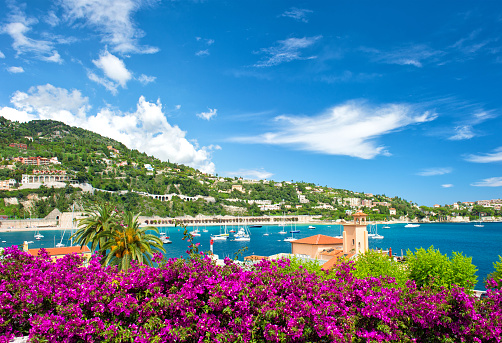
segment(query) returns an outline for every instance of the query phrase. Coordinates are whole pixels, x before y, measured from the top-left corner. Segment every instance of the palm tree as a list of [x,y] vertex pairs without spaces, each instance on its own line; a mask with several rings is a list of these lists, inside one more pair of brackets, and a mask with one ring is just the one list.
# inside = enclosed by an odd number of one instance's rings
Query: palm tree
[[127,270],[130,266],[132,260],[150,265],[152,265],[153,252],[165,252],[162,242],[158,236],[146,233],[147,230],[159,231],[156,227],[140,227],[137,216],[131,211],[126,211],[121,221],[117,221],[110,231],[104,231],[97,236],[107,242],[101,248],[100,252],[106,254],[106,258],[101,262],[104,266],[108,264],[118,266],[119,270]]
[[79,228],[71,238],[75,239],[76,243],[82,246],[92,243],[91,251],[95,251],[97,247],[100,251],[105,242],[104,238],[98,238],[99,234],[109,231],[114,225],[116,218],[116,211],[114,210],[114,206],[108,203],[99,202],[92,205],[86,212],[88,216],[79,220]]

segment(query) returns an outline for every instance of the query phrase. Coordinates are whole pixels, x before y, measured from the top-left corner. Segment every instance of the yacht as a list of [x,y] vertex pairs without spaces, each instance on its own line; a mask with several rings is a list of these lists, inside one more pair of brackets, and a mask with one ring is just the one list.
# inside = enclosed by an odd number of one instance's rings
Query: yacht
[[41,240],[39,239],[43,238],[45,237],[41,234],[40,233],[38,230],[37,232],[34,236],[34,238],[37,240]]
[[236,234],[234,236],[234,241],[250,241],[250,235],[249,230],[248,230],[244,227],[240,227]]
[[297,239],[293,237],[288,237],[283,240],[286,242],[296,241]]
[[311,225],[307,228],[310,230],[316,229],[316,227]]
[[415,228],[420,226],[420,224],[413,224],[409,223],[404,226],[406,228]]
[[200,234],[198,229],[199,228],[195,229],[189,233],[193,236],[196,237],[198,237],[202,235]]
[[172,242],[169,238],[169,237],[164,235],[164,236],[161,237],[161,240],[163,244],[171,244]]
[[220,228],[220,234],[212,235],[211,234],[211,239],[214,240],[228,240],[226,239],[230,236],[229,235],[227,232],[227,229],[225,224],[224,233],[221,232],[221,225]]
[[475,221],[474,227],[484,227],[484,223],[483,225],[481,221],[481,216],[480,216],[478,221],[476,223]]

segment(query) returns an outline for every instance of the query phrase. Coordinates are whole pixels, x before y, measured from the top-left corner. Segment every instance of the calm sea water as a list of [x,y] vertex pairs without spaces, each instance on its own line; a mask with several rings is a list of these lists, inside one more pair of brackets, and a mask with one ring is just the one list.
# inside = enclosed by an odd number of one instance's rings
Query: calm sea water
[[[384,229],[379,224],[378,233],[384,236],[384,240],[369,239],[370,248],[392,249],[394,254],[400,255],[402,249],[405,255],[408,249],[414,252],[416,248],[427,248],[432,245],[442,253],[451,255],[452,251],[462,252],[466,256],[472,257],[473,264],[477,266],[478,283],[475,289],[484,289],[483,279],[494,270],[492,263],[498,261],[498,256],[502,254],[502,223],[485,223],[484,228],[477,228],[470,224],[445,224],[422,224],[417,228],[405,228],[403,224],[392,224],[389,229]],[[277,234],[282,228],[277,226],[264,226],[260,228],[251,228],[251,242],[240,242],[232,241],[231,237],[226,241],[215,241],[213,246],[214,252],[222,258],[227,256],[233,259],[237,250],[248,247],[241,257],[254,254],[267,256],[283,252],[287,253],[291,252],[291,243],[282,240],[292,235],[289,233],[290,227],[285,227],[286,235]],[[35,242],[29,248],[52,247],[61,240],[63,231],[40,231],[45,237],[39,241],[34,240],[34,232],[14,232],[0,233],[0,247],[22,244],[24,240]],[[165,257],[185,257],[188,243],[182,240],[184,230],[170,227],[160,229],[168,233],[173,243],[165,246],[166,250]],[[294,234],[295,238],[302,238],[317,234],[321,234],[335,236],[340,234],[343,226],[337,225],[317,225],[315,230],[307,229],[308,225],[296,225],[300,233]],[[210,235],[220,233],[220,226],[200,226],[201,236],[194,239],[195,243],[200,243],[200,250],[207,252],[210,248]],[[69,235],[67,231],[63,237],[63,243],[68,246]],[[238,227],[228,225],[227,230]],[[205,227],[208,233],[201,232]],[[263,236],[267,231],[270,236]]]

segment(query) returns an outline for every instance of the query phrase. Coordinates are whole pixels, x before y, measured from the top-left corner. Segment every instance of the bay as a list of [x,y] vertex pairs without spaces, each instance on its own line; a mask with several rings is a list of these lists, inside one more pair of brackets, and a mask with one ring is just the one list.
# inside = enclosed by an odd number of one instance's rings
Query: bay
[[[484,278],[494,270],[493,263],[497,261],[502,253],[502,223],[485,223],[483,228],[477,228],[471,223],[433,223],[422,224],[417,228],[405,228],[403,224],[390,224],[390,229],[383,229],[383,225],[378,225],[378,232],[384,239],[369,239],[369,248],[387,250],[391,247],[394,255],[401,255],[401,249],[405,255],[408,249],[414,252],[416,248],[426,248],[433,246],[442,253],[451,256],[453,251],[462,252],[465,256],[472,257],[472,262],[477,268],[478,282],[474,289],[484,289]],[[291,243],[282,241],[291,235],[289,226],[283,228],[288,232],[285,236],[278,233],[283,227],[265,225],[260,228],[251,228],[251,241],[247,242],[232,241],[232,234],[227,241],[214,241],[213,250],[221,258],[228,257],[233,259],[240,249],[248,249],[239,255],[239,259],[243,261],[243,256],[254,255],[268,256],[280,253],[291,253]],[[33,241],[29,248],[50,248],[61,241],[63,230],[40,231],[45,237],[38,241],[34,239],[35,231],[17,232],[0,232],[0,247],[15,245],[20,245],[25,241]],[[159,229],[165,231],[173,243],[164,245],[166,252],[165,257],[186,257],[189,243],[183,240],[183,229],[178,227],[164,227]],[[293,236],[299,239],[318,234],[333,236],[339,235],[344,228],[340,225],[315,225],[317,229],[309,230],[307,225],[297,225],[296,228],[301,231]],[[220,233],[220,226],[198,226],[201,237],[194,237],[194,243],[200,243],[199,251],[210,251],[210,235]],[[64,234],[62,242],[69,247],[69,231]],[[227,226],[228,231],[233,229],[237,230],[237,226]],[[205,227],[209,232],[201,232]],[[188,227],[188,231],[192,231],[193,227]],[[263,235],[268,232],[268,236]]]

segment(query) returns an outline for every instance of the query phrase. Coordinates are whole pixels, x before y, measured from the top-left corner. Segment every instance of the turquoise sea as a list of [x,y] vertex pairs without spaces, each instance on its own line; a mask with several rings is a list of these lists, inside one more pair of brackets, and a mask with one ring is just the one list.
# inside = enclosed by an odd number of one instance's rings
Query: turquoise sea
[[[473,264],[477,266],[478,283],[475,289],[484,289],[483,280],[487,275],[493,271],[493,262],[498,261],[498,256],[502,254],[502,223],[485,223],[484,228],[477,228],[472,224],[444,223],[440,224],[422,224],[417,228],[405,228],[403,224],[391,224],[389,229],[382,229],[383,225],[378,225],[378,233],[384,236],[384,240],[369,239],[370,248],[391,249],[396,256],[409,249],[413,251],[417,248],[427,248],[432,245],[442,253],[451,255],[452,251],[462,252],[467,256],[472,257]],[[282,240],[290,235],[290,227],[283,227],[289,234],[283,235],[277,234],[282,228],[277,226],[264,226],[260,228],[251,228],[251,242],[240,242],[232,241],[231,235],[227,241],[214,241],[214,252],[222,258],[227,256],[233,259],[236,252],[241,248],[248,247],[247,251],[240,257],[254,254],[267,256],[283,252],[287,253],[291,252],[291,243]],[[39,241],[34,240],[34,232],[14,232],[0,233],[0,247],[22,244],[24,240],[35,242],[29,248],[52,247],[61,240],[62,231],[40,231],[45,237]],[[160,228],[167,233],[173,243],[164,245],[166,249],[165,257],[185,257],[188,243],[182,240],[183,234],[183,228]],[[343,226],[337,225],[317,225],[315,230],[309,230],[307,225],[297,225],[298,234],[294,234],[294,238],[302,238],[317,234],[321,234],[335,236],[340,234]],[[195,237],[194,241],[200,244],[200,250],[207,252],[210,248],[210,235],[220,233],[220,226],[199,226],[201,237]],[[67,232],[63,238],[63,244],[69,245]],[[228,230],[238,227],[228,226]],[[201,232],[205,227],[209,232]],[[263,236],[267,231],[270,236]]]

